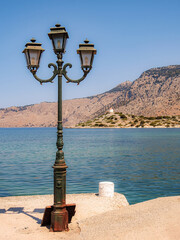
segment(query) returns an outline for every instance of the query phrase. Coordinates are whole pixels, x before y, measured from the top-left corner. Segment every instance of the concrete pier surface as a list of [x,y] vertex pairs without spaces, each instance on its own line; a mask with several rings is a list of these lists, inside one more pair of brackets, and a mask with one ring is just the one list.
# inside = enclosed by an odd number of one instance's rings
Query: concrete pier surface
[[69,225],[69,232],[49,232],[49,228],[40,226],[45,207],[53,204],[53,195],[26,196],[14,197],[0,197],[0,240],[7,240],[62,240],[132,240],[180,240],[180,196],[160,198],[132,205],[129,205],[124,195],[115,193],[114,197],[99,197],[98,195],[91,193],[86,194],[75,194],[67,195],[67,203],[76,203],[76,213]]

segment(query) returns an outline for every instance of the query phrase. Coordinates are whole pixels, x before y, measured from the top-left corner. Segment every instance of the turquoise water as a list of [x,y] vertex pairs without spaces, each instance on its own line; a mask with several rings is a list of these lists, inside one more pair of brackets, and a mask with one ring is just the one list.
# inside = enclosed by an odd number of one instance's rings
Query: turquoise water
[[[98,183],[101,181],[113,181],[115,184],[115,191],[125,194],[128,200],[131,204],[147,200],[158,197],[180,195],[180,129],[64,129],[64,145],[65,159],[68,166],[67,173],[67,193],[75,193],[98,192]],[[51,168],[54,163],[56,150],[56,128],[23,128],[21,129],[0,129],[0,196],[28,195],[43,194],[52,194],[53,184],[53,169]]]

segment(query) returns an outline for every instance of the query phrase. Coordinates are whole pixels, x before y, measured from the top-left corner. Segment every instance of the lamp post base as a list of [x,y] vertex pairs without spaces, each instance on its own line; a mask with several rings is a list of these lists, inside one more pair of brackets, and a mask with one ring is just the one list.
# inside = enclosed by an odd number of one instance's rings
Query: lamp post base
[[51,206],[47,206],[45,209],[44,215],[41,224],[41,226],[45,226],[50,225],[50,230],[51,232],[55,232],[68,231],[68,223],[70,223],[72,218],[75,214],[75,210],[76,204],[66,204],[65,207],[62,208],[62,206],[58,208],[59,207]]
[[64,231],[68,231],[68,213],[66,209],[66,205],[65,207],[60,206],[62,207],[53,206],[53,211],[51,213],[51,222],[50,231],[59,232]]

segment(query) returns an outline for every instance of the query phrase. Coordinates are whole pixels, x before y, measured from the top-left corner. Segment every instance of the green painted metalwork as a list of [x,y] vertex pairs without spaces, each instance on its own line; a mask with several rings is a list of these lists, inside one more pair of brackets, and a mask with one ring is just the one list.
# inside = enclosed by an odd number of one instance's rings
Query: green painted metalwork
[[[68,229],[68,213],[66,209],[66,172],[67,166],[64,159],[63,144],[64,146],[63,139],[63,135],[62,112],[62,77],[63,75],[68,82],[76,83],[78,84],[85,79],[87,75],[91,70],[92,66],[87,69],[82,68],[84,74],[81,78],[76,80],[70,79],[67,75],[67,70],[66,72],[67,67],[71,68],[73,64],[67,63],[63,66],[62,55],[65,51],[59,52],[55,51],[57,58],[56,64],[52,63],[48,65],[49,68],[53,67],[54,68],[52,76],[48,79],[40,79],[36,74],[38,67],[35,68],[28,65],[28,67],[31,72],[36,80],[41,84],[51,82],[51,84],[57,75],[58,77],[58,111],[57,134],[57,138],[56,147],[57,145],[56,159],[53,167],[54,169],[54,204],[52,207],[53,209],[51,213],[51,229],[54,231],[62,231]],[[55,28],[51,28],[51,32],[48,35],[53,42],[53,36],[56,35],[63,34],[64,37],[68,38],[68,34],[64,28],[57,24]],[[35,43],[33,42],[29,44],[31,49],[32,44],[34,48]],[[30,62],[30,59],[27,58],[27,62]],[[35,44],[41,47],[41,44]],[[95,50],[93,47],[92,54]],[[26,53],[26,49],[22,52]],[[27,56],[30,58],[30,55]]]
[[31,71],[35,79],[40,82],[40,84],[49,82],[53,83],[54,78],[57,76],[58,72],[57,66],[55,64],[52,63],[48,64],[49,69],[52,65],[54,67],[53,76],[50,78],[46,80],[43,80],[38,77],[37,78],[36,72],[32,71]]
[[71,68],[72,66],[72,64],[68,63],[64,65],[62,72],[63,76],[67,79],[67,83],[72,82],[73,83],[77,83],[78,84],[85,79],[88,73],[90,72],[91,68],[87,69],[89,70],[85,70],[83,69],[84,74],[80,79],[74,80],[70,79],[67,75],[66,67],[67,69],[67,67]]
[[52,67],[54,68],[53,75],[48,79],[44,80],[39,78],[33,70],[32,73],[35,79],[41,83],[39,84],[51,82],[51,84],[57,75],[58,77],[58,111],[57,134],[57,138],[56,147],[57,145],[56,159],[53,167],[54,169],[54,207],[52,212],[51,221],[51,226],[54,231],[56,231],[56,228],[59,229],[57,222],[58,221],[60,222],[59,226],[63,224],[62,229],[66,231],[68,224],[64,219],[68,219],[67,214],[68,214],[66,209],[66,170],[67,166],[64,159],[63,144],[64,146],[63,140],[63,136],[62,113],[62,76],[63,76],[68,80],[66,81],[76,83],[78,84],[85,79],[90,70],[86,71],[84,71],[84,75],[79,79],[75,80],[70,79],[67,75],[66,69],[68,65],[71,69],[72,65],[69,63],[65,64],[63,68],[62,54],[58,54],[57,57],[58,58],[57,62],[57,66],[51,62],[48,66],[49,68]]

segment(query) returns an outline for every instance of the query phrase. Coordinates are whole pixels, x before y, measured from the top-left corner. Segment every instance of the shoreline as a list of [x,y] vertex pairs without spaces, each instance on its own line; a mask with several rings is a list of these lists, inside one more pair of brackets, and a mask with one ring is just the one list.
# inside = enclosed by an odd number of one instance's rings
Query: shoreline
[[92,129],[90,128],[95,129],[169,129],[176,128],[174,129],[180,128],[180,126],[174,127],[170,127],[160,126],[154,127],[150,126],[146,127],[90,127],[86,126],[88,127],[64,127],[67,128],[77,129],[75,128],[80,129],[84,129],[82,128],[87,129]]
[[[180,126],[169,127],[161,126],[154,127],[150,126],[142,127],[91,127],[85,126],[87,127],[63,127],[63,129],[175,129],[180,128]],[[0,127],[0,129],[25,129],[23,128],[27,129],[31,129],[42,128],[40,129],[47,128],[55,128],[55,129],[58,127]]]

